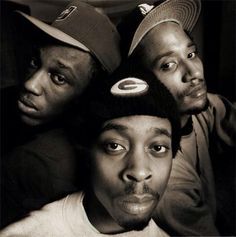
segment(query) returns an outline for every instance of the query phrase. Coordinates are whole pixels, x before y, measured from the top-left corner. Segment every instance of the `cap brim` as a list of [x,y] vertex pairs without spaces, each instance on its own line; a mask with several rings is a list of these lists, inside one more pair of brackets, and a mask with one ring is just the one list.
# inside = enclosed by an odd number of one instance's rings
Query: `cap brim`
[[20,11],[15,11],[18,13],[25,19],[30,23],[31,23],[39,29],[45,33],[49,36],[53,38],[71,46],[76,47],[84,51],[89,52],[91,51],[83,44],[78,41],[72,37],[68,35],[60,30],[45,23],[35,18],[24,13]]
[[154,8],[151,12],[147,14],[139,25],[134,35],[130,48],[128,55],[131,55],[134,50],[142,39],[152,28],[161,23],[168,21],[172,21],[176,22],[181,25],[184,30],[191,31],[196,23],[200,14],[201,8],[201,4],[200,0],[167,0],[158,6]]

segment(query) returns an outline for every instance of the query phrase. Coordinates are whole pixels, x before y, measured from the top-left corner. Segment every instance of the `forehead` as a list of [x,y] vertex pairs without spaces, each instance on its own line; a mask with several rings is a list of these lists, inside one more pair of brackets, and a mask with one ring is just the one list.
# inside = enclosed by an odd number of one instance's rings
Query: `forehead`
[[183,29],[178,23],[170,21],[169,21],[158,24],[154,27],[145,35],[143,39],[150,38],[156,37],[154,38],[158,40],[161,39],[162,39],[163,35],[178,34],[185,34],[184,30]]
[[85,52],[79,49],[71,47],[59,45],[46,45],[48,46],[43,46],[39,48],[39,49],[41,60],[48,62],[54,62],[58,60],[62,60],[66,65],[83,65],[87,66],[87,64],[91,63],[92,56],[87,52]]
[[180,52],[187,49],[187,48],[194,43],[192,41],[189,37],[184,31],[181,26],[176,23],[172,22],[166,22],[158,25],[148,32],[142,40],[139,46],[138,50],[142,51],[141,52],[141,56],[146,58],[144,59],[148,60],[144,63],[148,64],[153,62],[151,61],[162,55],[171,54],[171,53]]
[[139,138],[143,138],[150,135],[164,135],[170,137],[171,135],[171,125],[168,119],[164,118],[157,117],[144,115],[136,115],[134,116],[130,116],[118,118],[105,122],[103,128],[103,132],[110,131],[112,131],[127,135],[131,137]]

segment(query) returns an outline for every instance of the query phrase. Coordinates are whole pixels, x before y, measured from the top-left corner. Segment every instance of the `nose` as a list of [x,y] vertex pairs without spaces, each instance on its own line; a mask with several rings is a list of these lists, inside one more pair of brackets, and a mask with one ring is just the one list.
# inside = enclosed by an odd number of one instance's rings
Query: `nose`
[[127,160],[126,166],[122,175],[123,176],[123,180],[127,182],[140,182],[147,181],[151,180],[152,176],[152,173],[150,167],[150,163],[149,158],[145,152],[132,152],[132,153],[128,155]]
[[24,87],[26,91],[31,93],[37,96],[40,96],[42,94],[43,90],[43,76],[44,72],[42,70],[38,70],[30,77],[25,81],[24,86]]
[[185,62],[184,69],[184,74],[182,80],[185,83],[190,82],[194,84],[198,84],[199,82],[202,78],[202,67],[200,63],[193,62],[188,60],[188,61]]

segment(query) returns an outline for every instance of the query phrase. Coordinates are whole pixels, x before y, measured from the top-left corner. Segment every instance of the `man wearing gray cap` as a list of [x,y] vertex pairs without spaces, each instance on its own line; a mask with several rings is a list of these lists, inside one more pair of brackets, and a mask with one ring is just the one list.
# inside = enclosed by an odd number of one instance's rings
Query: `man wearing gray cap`
[[90,84],[99,79],[100,75],[110,74],[120,63],[119,36],[114,26],[107,17],[88,4],[78,1],[72,1],[50,26],[35,18],[18,11],[17,16],[22,31],[34,44],[35,51],[29,65],[29,71],[23,83],[18,100],[18,113],[23,124],[19,127],[15,116],[10,115],[6,122],[12,131],[6,130],[7,135],[12,140],[17,140],[16,145],[13,141],[10,146],[14,147],[6,157],[3,171],[5,172],[2,186],[2,225],[9,223],[30,210],[39,207],[48,202],[60,197],[69,192],[74,191],[76,183],[76,155],[65,130],[60,127],[68,125],[67,118],[73,115],[75,106],[77,110],[83,107],[83,95]]
[[177,102],[181,115],[182,135],[181,144],[181,148],[174,159],[172,171],[168,187],[161,202],[156,211],[155,220],[164,227],[167,231],[173,235],[195,236],[196,235],[207,236],[212,235],[218,237],[219,233],[215,225],[216,209],[216,200],[212,167],[209,149],[210,147],[210,142],[218,142],[227,146],[233,147],[235,145],[236,125],[236,111],[232,104],[227,100],[220,96],[208,93],[204,77],[203,66],[198,54],[196,46],[187,32],[191,31],[196,23],[200,13],[201,5],[200,0],[169,0],[165,1],[157,1],[156,5],[142,4],[123,21],[119,26],[120,33],[124,44],[122,49],[126,50],[126,55],[133,59],[138,68],[140,64],[155,73],[157,79],[164,83],[174,96]]

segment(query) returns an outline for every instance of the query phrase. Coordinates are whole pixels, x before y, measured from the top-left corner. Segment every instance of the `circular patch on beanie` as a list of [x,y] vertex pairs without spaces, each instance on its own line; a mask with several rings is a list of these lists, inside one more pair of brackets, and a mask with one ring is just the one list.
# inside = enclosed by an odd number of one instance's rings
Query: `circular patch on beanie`
[[121,80],[115,83],[110,90],[113,95],[118,96],[135,96],[143,94],[147,92],[149,87],[146,81],[136,78],[130,77]]

